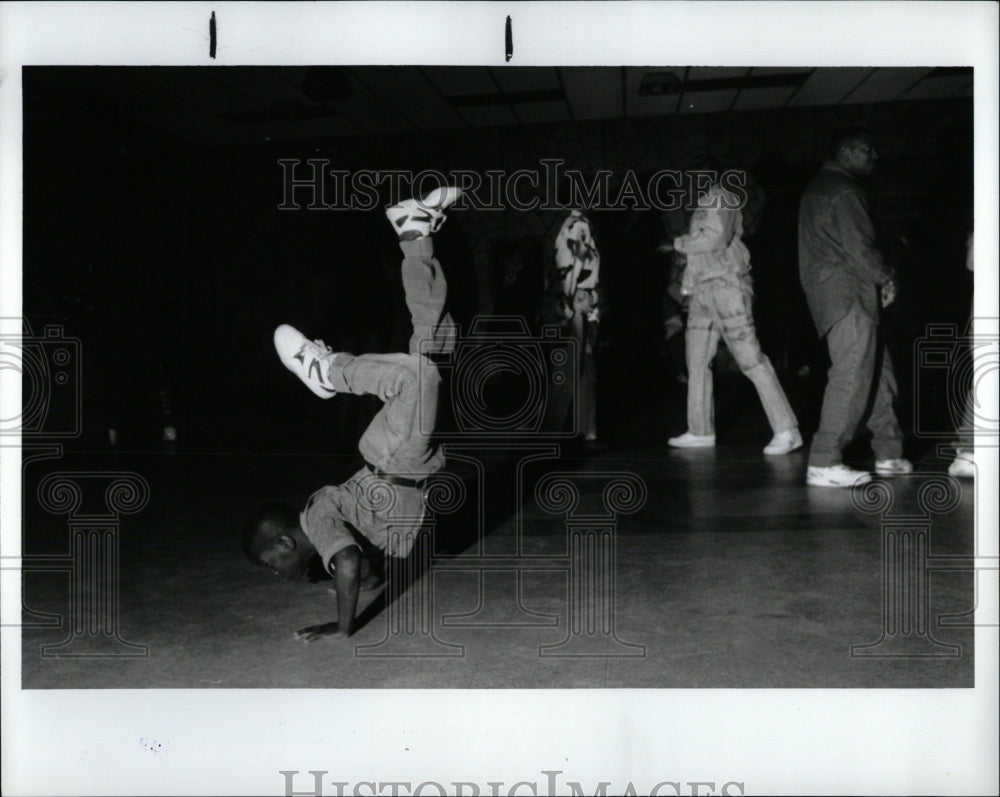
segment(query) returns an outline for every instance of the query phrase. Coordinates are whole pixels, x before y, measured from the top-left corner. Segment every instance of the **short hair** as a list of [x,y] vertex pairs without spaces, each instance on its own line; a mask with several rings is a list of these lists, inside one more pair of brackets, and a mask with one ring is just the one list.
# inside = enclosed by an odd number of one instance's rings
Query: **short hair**
[[841,150],[862,141],[866,141],[871,142],[874,137],[872,131],[864,126],[857,125],[839,129],[832,138],[830,153],[832,157],[836,158]]
[[253,563],[259,565],[263,564],[261,553],[283,534],[291,533],[299,524],[299,514],[289,504],[273,502],[256,507],[248,517],[244,525],[242,537],[242,549],[246,557]]

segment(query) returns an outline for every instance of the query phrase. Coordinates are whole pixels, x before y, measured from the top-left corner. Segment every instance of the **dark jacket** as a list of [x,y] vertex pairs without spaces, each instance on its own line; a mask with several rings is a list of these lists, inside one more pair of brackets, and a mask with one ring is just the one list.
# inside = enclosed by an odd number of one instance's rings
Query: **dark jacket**
[[805,190],[800,204],[798,234],[800,279],[819,335],[824,336],[835,323],[851,312],[859,312],[877,323],[880,305],[880,286],[890,282],[894,275],[875,246],[874,230],[868,209],[867,195],[855,178],[834,162],[827,162]]

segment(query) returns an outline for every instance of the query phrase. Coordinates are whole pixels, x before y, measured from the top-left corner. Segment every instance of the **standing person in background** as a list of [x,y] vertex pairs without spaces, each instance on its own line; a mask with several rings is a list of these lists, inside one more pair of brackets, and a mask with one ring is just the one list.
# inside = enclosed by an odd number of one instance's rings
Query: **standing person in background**
[[[949,468],[948,473],[953,476],[964,478],[975,478],[974,449],[974,424],[973,420],[974,412],[974,386],[970,386],[963,409],[961,423],[958,432],[958,438],[955,457]],[[973,242],[973,233],[970,232],[967,243],[966,261],[965,266],[971,273],[974,269]],[[970,319],[974,319],[974,307],[970,311]]]
[[680,384],[688,384],[684,347],[684,334],[688,309],[688,298],[682,293],[683,276],[686,265],[686,257],[677,251],[669,253],[670,263],[668,274],[668,283],[662,300],[663,318],[663,331],[667,358],[673,379]]
[[709,186],[698,196],[688,233],[660,246],[659,252],[680,252],[687,257],[681,292],[690,297],[686,337],[686,355],[688,372],[687,431],[668,440],[670,446],[684,448],[715,446],[713,379],[711,367],[721,336],[741,370],[754,384],[773,432],[773,438],[764,449],[765,455],[784,455],[802,446],[797,419],[786,397],[771,363],[758,344],[753,317],[749,253],[741,239],[743,229],[740,197],[720,185],[718,164],[702,159],[688,173],[709,182]]
[[912,464],[902,457],[902,434],[893,408],[897,387],[889,353],[878,333],[880,309],[894,302],[897,290],[894,274],[877,249],[866,193],[857,180],[872,173],[878,157],[871,132],[860,127],[840,131],[833,140],[832,157],[807,187],[800,204],[798,237],[800,278],[818,334],[826,339],[831,361],[819,425],[810,448],[806,483],[812,486],[845,487],[869,482],[870,473],[851,468],[842,463],[842,450],[855,436],[860,423],[867,417],[867,427],[872,431],[876,473],[885,477],[912,472]]
[[[599,280],[601,257],[588,219],[580,210],[573,210],[564,221],[555,240],[553,269],[550,274],[548,294],[542,314],[544,322],[562,324],[576,344],[579,379],[579,407],[580,431],[586,443],[594,443],[597,438],[596,413],[596,353],[600,319]],[[562,429],[572,405],[571,380],[562,380],[567,389],[560,391],[550,399],[546,427],[555,430]]]

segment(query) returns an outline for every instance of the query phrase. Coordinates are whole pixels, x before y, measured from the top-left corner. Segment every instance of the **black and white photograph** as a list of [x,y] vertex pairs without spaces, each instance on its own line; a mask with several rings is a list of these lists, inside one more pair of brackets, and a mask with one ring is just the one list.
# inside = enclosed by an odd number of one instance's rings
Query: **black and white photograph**
[[3,306],[0,315],[4,792],[11,794],[996,794],[998,602],[997,5],[982,3],[761,3],[6,3],[0,6]]

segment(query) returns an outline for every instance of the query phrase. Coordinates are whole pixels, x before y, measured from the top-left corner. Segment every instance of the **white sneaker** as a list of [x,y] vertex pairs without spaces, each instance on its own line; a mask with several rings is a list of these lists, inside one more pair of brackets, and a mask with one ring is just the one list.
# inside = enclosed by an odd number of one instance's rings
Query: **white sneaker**
[[912,473],[913,469],[913,465],[908,460],[901,458],[883,460],[876,460],[875,465],[875,471],[878,475],[887,476],[903,475]]
[[456,187],[449,186],[436,189],[421,199],[414,198],[401,202],[386,209],[386,215],[394,229],[402,240],[410,240],[436,233],[446,220],[445,212],[462,194],[462,190]]
[[976,479],[976,469],[974,463],[973,455],[971,451],[958,451],[948,470],[949,475],[956,477]]
[[763,450],[764,455],[784,455],[799,448],[804,444],[800,433],[797,427],[777,433]]
[[668,444],[673,447],[684,448],[711,447],[715,445],[715,434],[702,436],[694,434],[688,431],[679,436],[668,439]]
[[289,325],[281,325],[274,331],[274,345],[281,361],[292,372],[316,395],[323,399],[332,397],[337,393],[328,377],[329,364],[335,353],[320,340],[310,341],[296,329]]
[[866,471],[859,471],[842,464],[836,464],[828,467],[808,466],[806,481],[809,486],[844,488],[871,482],[871,475]]

